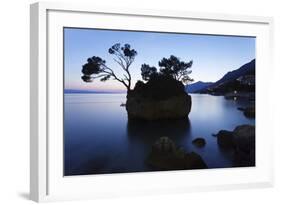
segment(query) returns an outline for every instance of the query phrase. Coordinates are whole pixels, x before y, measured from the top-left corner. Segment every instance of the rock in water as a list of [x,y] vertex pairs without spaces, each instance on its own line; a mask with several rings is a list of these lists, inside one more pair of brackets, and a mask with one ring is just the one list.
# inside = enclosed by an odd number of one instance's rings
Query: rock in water
[[148,99],[140,97],[128,97],[126,105],[128,116],[131,119],[157,120],[162,119],[178,119],[188,117],[191,107],[191,96],[187,94],[184,94],[180,96],[175,96],[168,99],[162,100],[156,100]]
[[255,166],[255,126],[249,125],[240,125],[235,128],[233,132],[222,130],[216,135],[218,144],[220,147],[234,150],[233,158],[234,166]]
[[237,166],[254,166],[255,164],[255,126],[249,125],[242,125],[236,127],[233,132],[234,137],[235,151],[235,162]]
[[193,140],[192,143],[198,147],[202,147],[205,146],[206,142],[204,138],[197,138]]
[[203,169],[207,168],[207,167],[206,163],[205,163],[200,155],[194,152],[190,152],[185,155],[185,168],[188,169]]
[[133,91],[128,92],[127,97],[126,107],[129,119],[159,120],[160,119],[179,119],[188,117],[188,115],[191,109],[191,96],[186,93],[184,85],[181,82],[169,77],[158,76],[145,83],[138,81]]
[[255,118],[255,106],[252,106],[245,108],[244,112],[243,112],[246,117],[251,118]]
[[250,106],[245,108],[239,107],[237,108],[238,110],[243,111],[244,116],[248,118],[255,118],[255,106]]
[[176,146],[175,144],[170,138],[166,137],[162,137],[154,143],[153,147],[153,151],[159,154],[165,154],[174,153],[176,150]]
[[154,144],[152,148],[152,150],[148,158],[148,163],[153,167],[157,169],[164,170],[169,170],[190,169],[202,169],[207,168],[207,166],[203,159],[202,159],[200,155],[196,154],[195,152],[187,153],[182,149],[181,148],[177,148],[175,144],[170,138],[166,137],[160,137]]
[[225,148],[230,148],[234,146],[233,137],[233,133],[230,131],[225,130],[221,130],[221,132],[220,130],[216,136],[217,136],[217,142],[220,147]]

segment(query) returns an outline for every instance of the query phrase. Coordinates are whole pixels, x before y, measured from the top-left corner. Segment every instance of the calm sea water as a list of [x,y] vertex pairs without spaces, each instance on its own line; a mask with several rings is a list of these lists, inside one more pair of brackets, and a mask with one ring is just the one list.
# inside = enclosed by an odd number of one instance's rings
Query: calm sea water
[[[220,168],[233,167],[230,158],[231,153],[220,149],[217,144],[216,138],[212,136],[212,133],[217,133],[220,129],[233,130],[237,125],[244,124],[255,124],[255,120],[246,118],[237,108],[246,106],[247,101],[239,101],[225,100],[224,97],[199,94],[192,94],[192,108],[189,116],[189,120],[153,122],[128,122],[126,108],[119,105],[126,102],[126,94],[65,94],[64,135],[64,175],[71,175],[93,174],[148,171],[154,171],[146,165],[145,161],[151,149],[152,144],[161,136],[167,136],[174,140],[177,145],[184,148],[187,152],[194,151],[200,154],[209,168]],[[191,142],[198,137],[202,137],[206,139],[206,146],[202,148],[195,147]]]

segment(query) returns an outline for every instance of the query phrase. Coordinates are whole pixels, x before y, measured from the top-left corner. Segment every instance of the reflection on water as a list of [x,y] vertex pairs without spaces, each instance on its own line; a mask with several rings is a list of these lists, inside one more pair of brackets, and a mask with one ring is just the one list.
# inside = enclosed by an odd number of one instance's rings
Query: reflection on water
[[[248,101],[232,101],[226,100],[222,97],[206,95],[192,95],[192,108],[188,119],[147,122],[143,121],[128,121],[125,107],[121,107],[120,104],[126,101],[126,94],[65,94],[64,139],[64,158],[65,175],[72,175],[125,172],[149,171],[153,170],[145,164],[145,160],[150,151],[151,147],[155,140],[162,136],[167,136],[174,140],[177,145],[184,148],[187,152],[194,151],[200,154],[207,164],[209,168],[222,167],[232,167],[229,151],[219,149],[216,138],[211,135],[222,129],[233,130],[237,125],[244,124],[254,124],[255,120],[246,118],[241,111],[237,110],[237,107],[243,107],[247,105]],[[198,137],[204,137],[207,143],[205,147],[199,149],[191,144],[192,140]]]
[[190,126],[190,122],[188,118],[184,119],[174,120],[165,120],[151,121],[133,120],[129,120],[127,123],[127,129],[128,139],[131,140],[137,140],[141,143],[143,142],[145,143],[151,141],[155,142],[155,140],[162,136],[167,136],[174,140],[179,142],[184,138],[189,135]]

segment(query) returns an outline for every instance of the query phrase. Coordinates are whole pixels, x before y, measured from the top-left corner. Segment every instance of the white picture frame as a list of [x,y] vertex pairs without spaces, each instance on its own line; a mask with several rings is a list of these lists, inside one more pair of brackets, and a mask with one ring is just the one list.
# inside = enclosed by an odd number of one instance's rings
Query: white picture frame
[[[272,115],[270,97],[270,83],[263,84],[262,79],[274,75],[272,71],[273,19],[269,17],[246,16],[176,11],[166,11],[114,8],[98,8],[92,4],[49,3],[43,2],[31,4],[30,23],[30,73],[31,77],[30,90],[30,114],[31,118],[30,137],[30,198],[36,202],[45,201],[62,200],[147,194],[230,189],[239,188],[268,187],[273,185],[273,135],[271,127]],[[218,169],[139,173],[84,176],[64,177],[62,170],[62,151],[63,147],[62,128],[62,97],[63,93],[61,88],[63,75],[62,44],[62,30],[63,26],[84,27],[114,28],[118,29],[197,33],[210,34],[239,35],[257,36],[256,59],[257,85],[256,89],[257,93],[256,141],[256,167],[252,168]],[[187,25],[183,29],[180,25]],[[266,106],[270,109],[262,109]]]

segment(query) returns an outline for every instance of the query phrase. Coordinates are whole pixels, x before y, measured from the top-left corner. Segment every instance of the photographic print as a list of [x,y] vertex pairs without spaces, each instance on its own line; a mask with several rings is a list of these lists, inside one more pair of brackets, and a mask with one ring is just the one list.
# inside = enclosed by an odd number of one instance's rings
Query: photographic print
[[255,74],[256,40],[255,36],[237,36],[139,31],[111,30],[90,28],[78,28],[64,27],[64,105],[64,176],[80,175],[182,170],[247,167],[255,166]]

